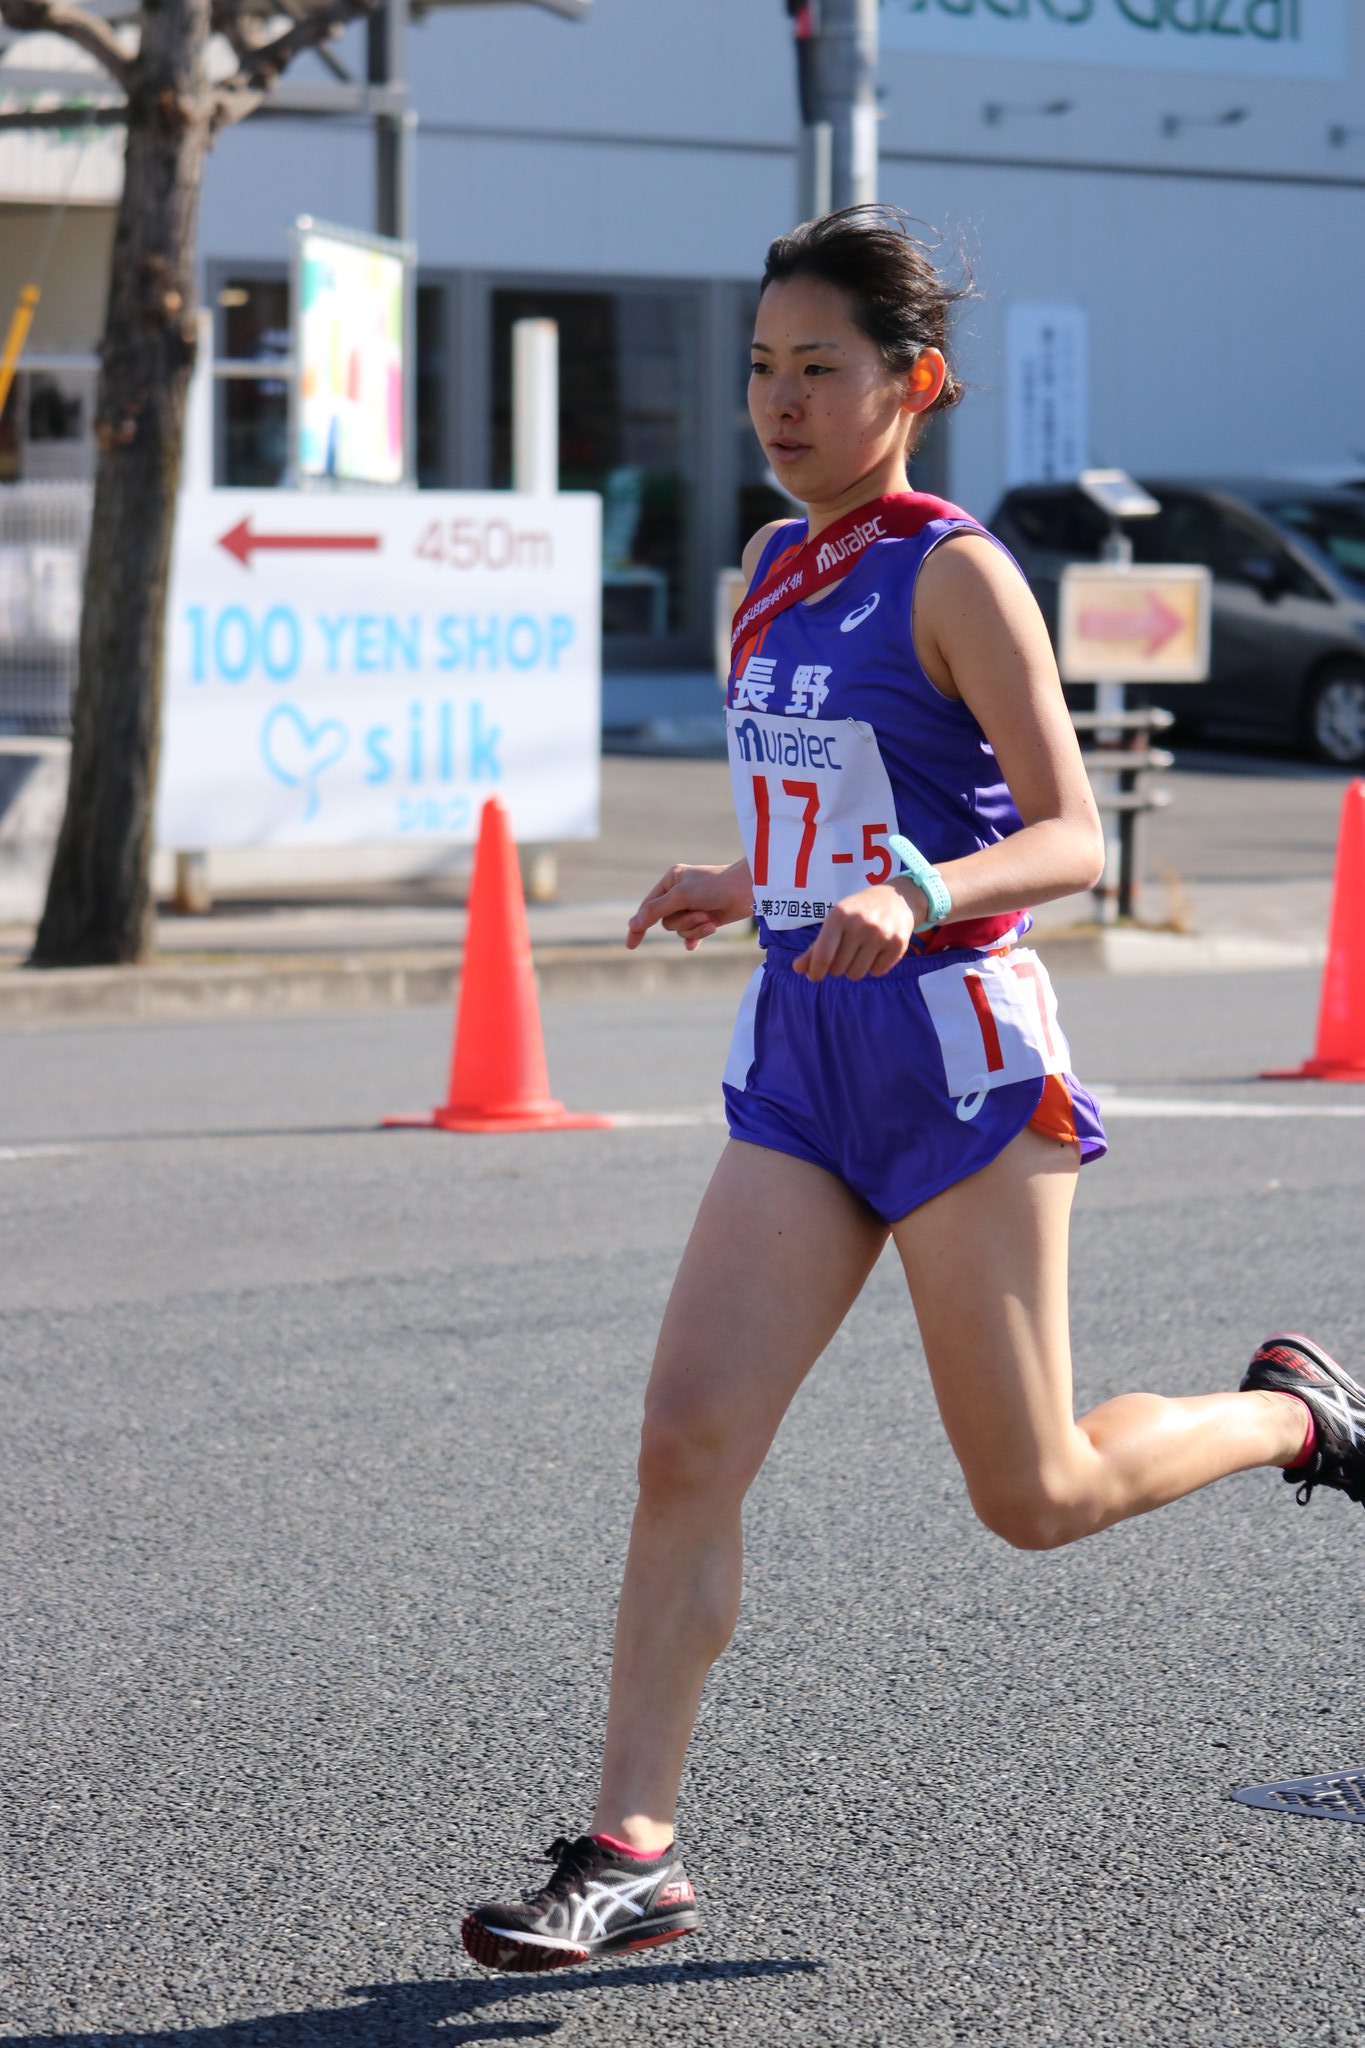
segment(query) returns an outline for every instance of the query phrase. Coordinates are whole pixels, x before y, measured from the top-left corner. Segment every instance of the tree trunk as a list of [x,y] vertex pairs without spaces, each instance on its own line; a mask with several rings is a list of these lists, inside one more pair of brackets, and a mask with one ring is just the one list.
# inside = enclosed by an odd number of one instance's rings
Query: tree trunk
[[117,224],[97,402],[98,459],[84,594],[69,790],[45,906],[30,963],[34,967],[129,963],[147,957],[155,929],[150,880],[153,806],[159,753],[165,614],[188,385],[195,354],[195,248],[212,102],[202,74],[208,31],[208,0],[148,0],[141,11],[142,43],[129,100],[124,184]]

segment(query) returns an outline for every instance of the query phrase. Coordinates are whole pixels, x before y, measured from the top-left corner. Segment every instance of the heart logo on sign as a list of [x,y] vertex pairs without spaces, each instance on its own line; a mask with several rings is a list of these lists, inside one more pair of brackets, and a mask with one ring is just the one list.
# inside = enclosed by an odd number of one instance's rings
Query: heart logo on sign
[[268,771],[289,788],[305,788],[307,793],[301,821],[309,821],[319,809],[318,779],[345,756],[349,742],[348,729],[337,719],[326,719],[311,726],[295,706],[278,704],[268,715],[261,729],[261,753]]

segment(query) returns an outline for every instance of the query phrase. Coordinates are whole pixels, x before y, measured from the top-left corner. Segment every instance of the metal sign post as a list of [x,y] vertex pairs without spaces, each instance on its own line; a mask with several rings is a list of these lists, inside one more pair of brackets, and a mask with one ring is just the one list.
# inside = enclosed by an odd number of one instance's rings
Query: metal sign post
[[809,219],[836,209],[877,199],[878,109],[876,100],[879,0],[786,0],[795,28],[801,131],[798,202],[799,218]]

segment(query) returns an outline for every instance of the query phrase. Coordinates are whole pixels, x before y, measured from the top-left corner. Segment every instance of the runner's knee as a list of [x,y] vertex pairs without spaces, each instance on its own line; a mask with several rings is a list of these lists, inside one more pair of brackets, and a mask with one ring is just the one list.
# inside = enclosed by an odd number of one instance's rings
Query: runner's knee
[[968,1481],[973,1508],[984,1525],[1008,1544],[1022,1550],[1048,1550],[1064,1546],[1090,1532],[1095,1525],[1090,1503],[1064,1475],[1039,1472],[1014,1474],[1005,1482],[996,1479]]
[[761,1463],[764,1447],[750,1447],[734,1430],[727,1418],[712,1406],[673,1395],[648,1399],[641,1433],[638,1472],[641,1494],[648,1498],[741,1496]]

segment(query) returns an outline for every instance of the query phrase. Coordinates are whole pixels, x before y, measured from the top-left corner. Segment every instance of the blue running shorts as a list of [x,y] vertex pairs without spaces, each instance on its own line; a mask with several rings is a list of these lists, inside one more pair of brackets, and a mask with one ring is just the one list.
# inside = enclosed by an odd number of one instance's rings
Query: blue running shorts
[[742,1000],[725,1072],[724,1093],[730,1136],[808,1161],[837,1176],[889,1224],[990,1163],[1026,1125],[1079,1148],[1082,1162],[1102,1156],[1108,1145],[1096,1102],[1069,1072],[1070,1056],[1046,969],[1033,951],[1015,946],[909,954],[884,976],[853,982],[842,976],[812,983],[790,966],[809,943],[809,932],[771,933],[764,966],[755,972]]

